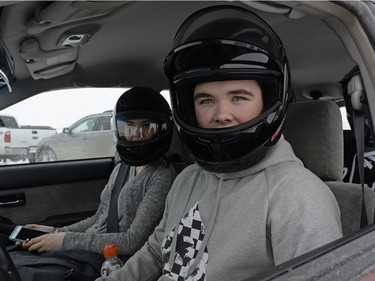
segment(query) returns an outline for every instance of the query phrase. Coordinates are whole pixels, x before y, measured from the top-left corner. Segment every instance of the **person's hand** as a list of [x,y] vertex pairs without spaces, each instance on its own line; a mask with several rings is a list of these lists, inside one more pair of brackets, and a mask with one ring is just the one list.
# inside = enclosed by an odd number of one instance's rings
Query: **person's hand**
[[[37,229],[49,232],[50,233],[54,233],[56,229],[54,227],[50,226],[41,225],[37,224],[27,224],[26,227],[31,228]],[[25,242],[21,243],[22,242],[16,242],[15,245],[18,246],[22,246],[23,249],[27,249]]]
[[51,233],[55,232],[55,228],[51,226],[48,226],[36,224],[27,224],[26,227],[31,228],[33,228],[49,232],[50,233]]
[[62,232],[57,232],[59,233],[52,233],[39,236],[30,240],[27,240],[22,243],[22,247],[26,250],[31,251],[36,251],[39,253],[55,251],[58,251],[62,249],[63,240],[66,233]]

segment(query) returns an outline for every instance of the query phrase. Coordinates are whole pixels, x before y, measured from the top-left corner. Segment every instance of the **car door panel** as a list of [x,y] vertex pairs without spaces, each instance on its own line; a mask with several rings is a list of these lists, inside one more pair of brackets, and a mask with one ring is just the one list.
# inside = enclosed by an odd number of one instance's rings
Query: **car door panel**
[[29,165],[5,166],[0,168],[0,176],[1,180],[0,193],[0,216],[4,217],[18,224],[33,223],[42,223],[57,226],[66,225],[72,223],[88,216],[94,213],[100,201],[100,194],[106,183],[113,168],[113,159],[109,158],[103,159],[48,163],[44,163]]
[[[77,133],[73,133],[70,135],[69,142],[65,146],[61,146],[61,149],[63,149],[65,154],[66,155],[64,159],[82,159],[87,157],[87,155],[90,155],[90,150],[89,148],[92,141],[92,132],[79,132]],[[72,149],[70,148],[75,147],[76,149]]]

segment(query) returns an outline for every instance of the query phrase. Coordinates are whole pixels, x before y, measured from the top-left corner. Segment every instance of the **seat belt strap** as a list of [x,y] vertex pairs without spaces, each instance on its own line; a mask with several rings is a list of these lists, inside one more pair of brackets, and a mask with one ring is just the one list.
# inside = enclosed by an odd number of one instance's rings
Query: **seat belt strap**
[[360,226],[361,228],[367,226],[368,224],[367,212],[365,200],[364,181],[364,127],[365,115],[363,112],[359,112],[353,109],[353,121],[356,141],[357,153],[357,160],[362,191],[362,198],[361,217]]
[[129,166],[121,161],[120,166],[115,182],[113,189],[112,189],[110,201],[108,212],[107,223],[107,233],[115,233],[119,232],[118,211],[118,201],[119,195],[125,181],[125,178],[128,172]]
[[366,103],[362,104],[364,105],[365,115],[369,123],[369,127],[372,140],[373,144],[374,147],[375,145],[375,135],[374,128],[370,112],[369,105]]

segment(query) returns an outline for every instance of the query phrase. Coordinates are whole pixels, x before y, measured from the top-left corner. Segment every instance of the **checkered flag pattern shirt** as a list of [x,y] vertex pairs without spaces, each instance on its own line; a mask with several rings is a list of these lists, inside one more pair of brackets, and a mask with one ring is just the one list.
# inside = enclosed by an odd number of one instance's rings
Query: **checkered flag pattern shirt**
[[172,280],[176,280],[180,281],[184,280],[191,281],[202,281],[206,280],[205,276],[206,268],[208,261],[208,254],[207,247],[205,248],[204,253],[198,266],[190,276],[186,276],[187,271],[195,259],[201,246],[205,234],[204,227],[200,214],[197,202],[189,211],[185,217],[180,222],[178,226],[178,231],[176,247],[176,253],[174,261],[169,262],[172,242],[176,227],[173,228],[162,244],[162,250],[165,263],[163,270],[163,275],[168,277]]

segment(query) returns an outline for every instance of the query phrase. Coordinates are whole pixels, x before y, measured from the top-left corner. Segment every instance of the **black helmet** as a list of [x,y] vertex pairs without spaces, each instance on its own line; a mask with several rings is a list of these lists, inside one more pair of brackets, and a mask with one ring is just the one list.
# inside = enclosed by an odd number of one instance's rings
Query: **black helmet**
[[[168,55],[164,63],[164,69],[170,83],[170,92],[174,116],[181,139],[192,154],[197,163],[207,170],[217,172],[229,172],[242,170],[252,166],[263,159],[269,147],[278,141],[291,93],[289,78],[289,67],[283,45],[277,34],[258,16],[243,8],[232,6],[215,6],[199,10],[186,19],[179,29],[174,39],[172,51]],[[196,83],[225,80],[257,80],[261,86],[264,106],[262,113],[257,117],[247,122],[232,127],[216,129],[199,128],[195,119],[193,97],[193,90]]]
[[122,94],[118,100],[115,106],[111,123],[118,154],[123,162],[132,166],[139,166],[147,164],[157,159],[167,152],[170,145],[172,134],[172,114],[169,105],[162,95],[156,91],[145,87],[134,87]]

